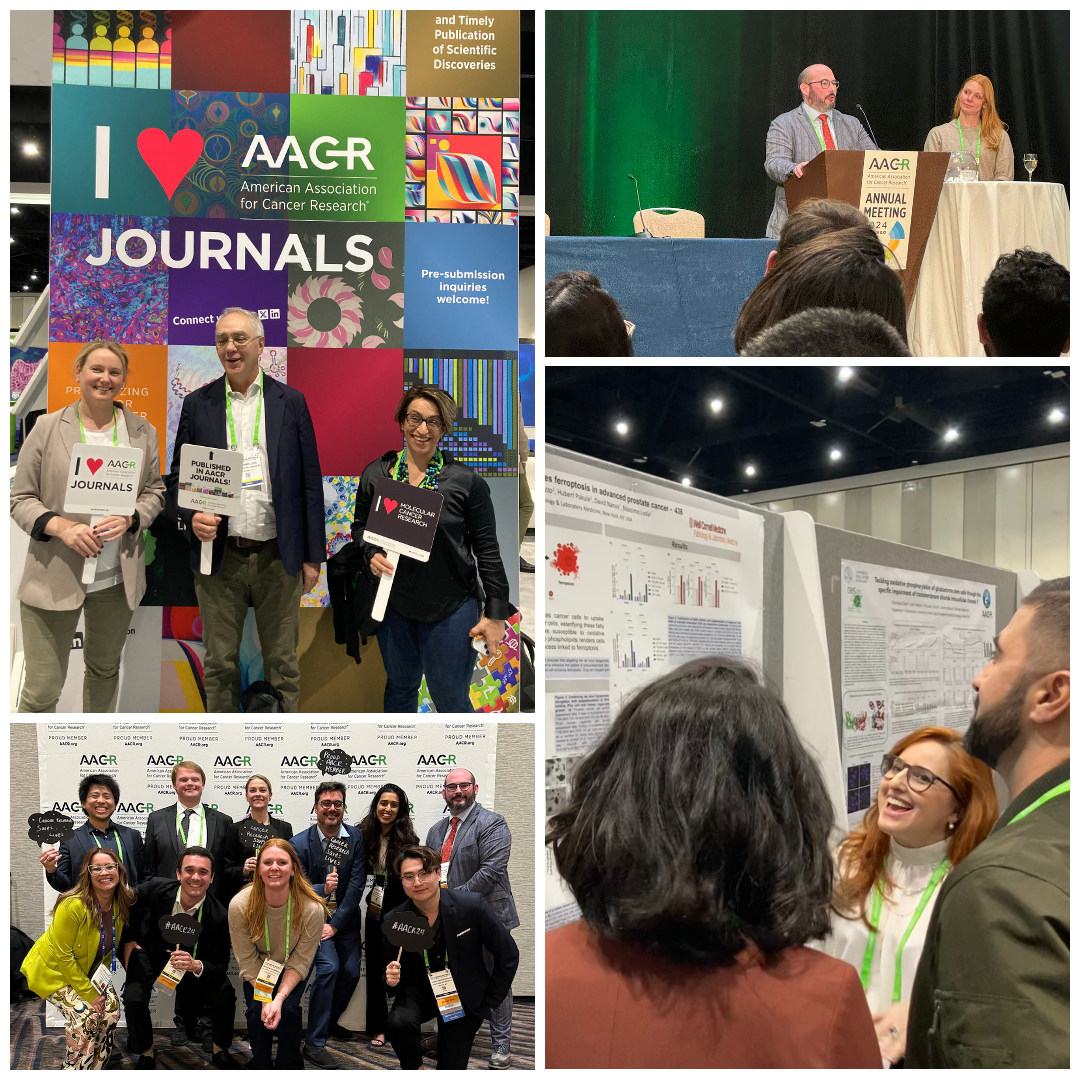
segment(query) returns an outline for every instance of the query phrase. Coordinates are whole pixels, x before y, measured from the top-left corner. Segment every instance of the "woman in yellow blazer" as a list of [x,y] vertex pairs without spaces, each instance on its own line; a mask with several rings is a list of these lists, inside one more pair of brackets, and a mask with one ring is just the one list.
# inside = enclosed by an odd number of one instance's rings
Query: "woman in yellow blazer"
[[56,1005],[65,1018],[67,1045],[65,1069],[101,1069],[110,1056],[113,1033],[120,1015],[120,1004],[112,983],[118,960],[117,946],[136,894],[127,886],[124,868],[111,849],[99,848],[86,854],[76,885],[60,896],[53,910],[53,921],[28,954],[20,968],[31,990]]
[[[73,373],[81,392],[80,402],[38,419],[20,453],[11,494],[11,516],[31,538],[18,596],[21,603],[25,680],[19,702],[19,712],[54,712],[63,687],[73,638],[81,612],[85,613],[83,710],[89,712],[115,711],[118,690],[120,658],[132,615],[146,590],[143,531],[164,507],[165,486],[160,475],[158,436],[153,426],[115,400],[127,379],[128,359],[125,350],[115,342],[89,342],[76,357]],[[143,449],[144,455],[136,512],[130,516],[111,515],[92,527],[88,515],[64,516],[63,509],[72,447],[81,442]],[[86,586],[81,580],[86,557],[97,555],[97,580]]]

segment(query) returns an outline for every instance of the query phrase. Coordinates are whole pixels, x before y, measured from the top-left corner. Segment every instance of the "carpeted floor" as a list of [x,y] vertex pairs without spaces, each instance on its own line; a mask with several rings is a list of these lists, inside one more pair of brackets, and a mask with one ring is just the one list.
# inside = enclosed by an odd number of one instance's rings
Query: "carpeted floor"
[[[11,1069],[60,1069],[63,1063],[65,1049],[62,1029],[45,1029],[45,1003],[37,998],[13,1004],[11,1008]],[[389,1044],[380,1049],[371,1049],[365,1036],[362,1041],[352,1042],[329,1041],[326,1045],[343,1069],[398,1069],[398,1061]],[[514,1001],[513,1024],[512,1069],[535,1069],[535,1026],[533,999],[518,999]],[[193,1046],[175,1048],[169,1045],[169,1032],[157,1031],[155,1041],[158,1068],[180,1070],[211,1069],[210,1055]],[[486,1069],[492,1047],[486,1022],[475,1037],[469,1069]],[[251,1059],[247,1044],[238,1033],[231,1049],[233,1056],[243,1064]],[[127,1032],[120,1030],[117,1039],[123,1056],[122,1069],[134,1069],[135,1058],[123,1052]],[[431,1057],[425,1060],[426,1067],[434,1067],[436,1061]]]

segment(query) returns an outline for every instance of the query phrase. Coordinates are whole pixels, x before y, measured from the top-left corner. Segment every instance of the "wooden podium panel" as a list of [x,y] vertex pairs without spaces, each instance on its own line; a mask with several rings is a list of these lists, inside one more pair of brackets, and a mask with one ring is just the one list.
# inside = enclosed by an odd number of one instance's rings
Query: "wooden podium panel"
[[[826,198],[838,200],[859,208],[865,151],[828,150],[821,153],[806,165],[802,178],[791,176],[784,185],[789,213],[807,199]],[[911,306],[926,245],[936,214],[938,201],[950,157],[949,153],[919,151],[918,162],[908,244],[908,260],[906,269],[901,272],[907,309]],[[872,151],[891,157],[905,152]]]

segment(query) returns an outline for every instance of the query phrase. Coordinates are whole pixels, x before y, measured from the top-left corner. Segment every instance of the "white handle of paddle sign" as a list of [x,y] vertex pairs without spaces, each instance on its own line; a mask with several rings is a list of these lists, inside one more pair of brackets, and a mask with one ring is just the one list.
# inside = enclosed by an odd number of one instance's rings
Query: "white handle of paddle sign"
[[201,544],[200,559],[200,573],[204,575],[210,575],[212,572],[212,563],[213,541],[203,541]]
[[[82,583],[88,585],[94,583],[96,575],[97,561],[98,555],[85,558],[82,576]],[[91,529],[95,528],[96,526],[104,517],[96,516],[91,518]]]
[[[377,621],[382,621],[385,615],[388,599],[393,583],[393,576],[383,573],[380,578],[377,594],[372,611],[372,618]],[[399,553],[394,551],[388,551],[385,558],[395,570],[399,559]]]

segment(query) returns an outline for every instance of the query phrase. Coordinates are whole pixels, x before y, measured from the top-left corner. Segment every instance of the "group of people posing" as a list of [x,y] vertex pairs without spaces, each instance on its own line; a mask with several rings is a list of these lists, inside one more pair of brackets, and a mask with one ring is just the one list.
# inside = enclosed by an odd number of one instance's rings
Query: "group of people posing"
[[[247,608],[254,607],[265,676],[286,711],[297,711],[300,697],[299,614],[301,595],[315,589],[326,554],[323,484],[314,425],[303,394],[261,372],[258,359],[266,341],[256,313],[228,307],[216,323],[215,344],[225,374],[184,397],[169,476],[160,476],[159,437],[154,427],[118,400],[128,378],[129,358],[122,345],[95,339],[79,351],[72,369],[80,401],[37,419],[21,450],[11,491],[11,516],[31,538],[19,589],[25,665],[19,712],[54,712],[64,684],[72,641],[81,613],[85,616],[83,711],[116,710],[120,660],[132,613],[146,592],[144,533],[166,505],[188,540],[205,646],[203,674],[207,712],[237,712],[241,705],[240,648]],[[483,478],[438,446],[454,425],[458,406],[446,390],[425,383],[407,389],[394,412],[404,442],[364,468],[357,494],[353,537],[360,554],[355,567],[373,586],[384,573],[396,580],[378,636],[387,676],[384,711],[416,713],[423,676],[438,712],[472,712],[469,690],[475,659],[472,639],[482,637],[493,656],[505,633],[505,621],[515,612],[500,551],[490,491]],[[363,533],[377,481],[386,478],[439,491],[444,500],[429,561],[402,559],[394,571],[381,549],[363,542]],[[63,512],[72,448],[79,443],[140,448],[144,455],[134,514],[108,516],[94,524],[88,515]],[[244,479],[236,513],[225,517],[177,506],[181,452],[185,443],[244,452]],[[202,543],[213,543],[210,573],[200,573]],[[85,559],[97,557],[94,582],[82,582]]]
[[[1067,1068],[1069,1064],[1070,939],[1069,870],[1069,578],[1046,581],[1031,592],[994,642],[994,656],[973,680],[977,706],[966,735],[936,725],[908,732],[880,758],[880,787],[860,826],[838,842],[833,833],[836,812],[814,754],[799,738],[782,701],[743,661],[714,658],[693,661],[645,687],[628,702],[599,745],[576,766],[569,803],[548,824],[556,866],[580,907],[582,920],[546,934],[546,1042],[549,1068],[852,1068],[909,1067]],[[1000,814],[991,768],[1008,789],[1008,803]]]
[[[328,1039],[351,1041],[361,1036],[339,1023],[360,980],[362,948],[366,958],[366,1032],[376,1050],[389,1042],[404,1069],[422,1068],[421,1024],[438,1020],[438,1068],[466,1068],[478,1028],[487,1018],[492,1039],[491,1068],[510,1067],[512,986],[519,952],[509,931],[520,924],[506,872],[512,840],[505,819],[480,805],[475,777],[465,768],[448,773],[442,792],[449,816],[431,827],[422,846],[414,829],[407,795],[396,783],[382,784],[358,826],[347,825],[346,784],[324,780],[314,791],[315,824],[296,835],[290,823],[269,814],[272,786],[267,777],[253,774],[245,785],[248,812],[237,821],[202,801],[205,773],[197,763],[184,760],[171,771],[178,802],[150,813],[144,835],[112,821],[121,793],[113,776],[90,774],[80,782],[79,799],[88,819],[70,838],[40,854],[49,885],[60,893],[48,928],[31,949],[21,968],[31,990],[56,1005],[64,1016],[67,1042],[66,1068],[101,1068],[110,1060],[121,1004],[113,984],[121,965],[128,1054],[136,1055],[136,1068],[156,1068],[150,1001],[154,984],[175,993],[173,1046],[200,1043],[217,1069],[241,1067],[231,1052],[237,996],[227,973],[232,952],[243,984],[251,1068],[341,1068],[326,1046]],[[383,938],[383,921],[404,910],[424,919],[435,934],[429,950],[399,956]],[[193,916],[202,928],[193,947],[182,947],[158,925],[164,916]],[[462,1003],[453,1016],[440,1006],[448,983]],[[306,1033],[302,1024],[301,998],[310,987]],[[361,901],[367,902],[361,936]]]

